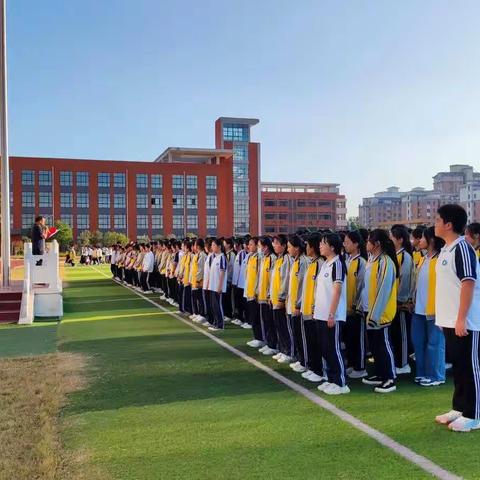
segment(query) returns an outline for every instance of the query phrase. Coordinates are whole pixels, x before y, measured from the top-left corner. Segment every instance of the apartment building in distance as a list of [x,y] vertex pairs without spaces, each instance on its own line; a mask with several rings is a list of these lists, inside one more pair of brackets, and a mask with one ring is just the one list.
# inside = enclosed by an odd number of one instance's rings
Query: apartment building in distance
[[387,228],[396,223],[405,224],[412,228],[418,225],[426,225],[433,224],[436,211],[440,206],[449,203],[460,203],[466,210],[470,221],[480,221],[480,173],[474,171],[473,167],[468,165],[451,165],[449,171],[437,173],[433,178],[433,189],[429,190],[421,187],[416,187],[409,191],[401,192],[398,187],[390,187],[385,191],[376,193],[373,197],[365,197],[359,208],[359,223],[366,228]]
[[268,235],[282,233],[286,234],[309,228],[327,228],[339,230],[345,229],[347,225],[346,216],[346,197],[339,193],[339,185],[327,183],[293,183],[261,182],[261,204],[263,232]]

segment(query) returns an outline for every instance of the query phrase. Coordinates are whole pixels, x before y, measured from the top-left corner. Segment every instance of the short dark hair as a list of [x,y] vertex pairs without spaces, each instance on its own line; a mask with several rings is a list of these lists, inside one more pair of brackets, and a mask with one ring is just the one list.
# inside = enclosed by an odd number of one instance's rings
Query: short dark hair
[[438,208],[437,213],[443,221],[445,223],[451,223],[453,228],[454,232],[461,235],[464,233],[467,223],[468,219],[467,214],[464,208],[457,204],[446,204]]
[[417,226],[416,228],[412,230],[411,234],[413,238],[417,239],[421,239],[423,234],[426,229],[426,227],[424,226]]
[[42,220],[43,218],[44,220],[44,216],[40,215],[36,217],[35,218],[35,223],[36,223]]

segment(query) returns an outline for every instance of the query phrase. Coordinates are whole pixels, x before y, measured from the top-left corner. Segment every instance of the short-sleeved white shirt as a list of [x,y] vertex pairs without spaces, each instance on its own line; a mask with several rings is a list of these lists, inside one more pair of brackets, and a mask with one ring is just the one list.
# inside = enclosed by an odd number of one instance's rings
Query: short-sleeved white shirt
[[341,283],[342,287],[339,303],[335,315],[335,321],[346,321],[347,301],[345,275],[346,275],[345,268],[337,255],[332,259],[323,263],[317,278],[315,297],[315,305],[313,315],[314,319],[326,321],[328,320],[333,293],[333,287],[335,283]]
[[[216,292],[218,292],[220,288],[222,293],[226,292],[227,282],[227,260],[225,254],[222,253],[213,255],[211,264],[209,272],[209,285],[208,290]],[[222,285],[220,282],[221,272],[224,272]]]
[[459,237],[456,241],[442,249],[439,255],[436,266],[436,280],[435,321],[438,326],[448,328],[454,328],[457,318],[460,302],[460,294],[462,281],[473,280],[475,284],[472,302],[468,312],[466,321],[468,330],[480,331],[480,283],[477,279],[478,275],[478,260],[474,250],[465,240],[464,237]]

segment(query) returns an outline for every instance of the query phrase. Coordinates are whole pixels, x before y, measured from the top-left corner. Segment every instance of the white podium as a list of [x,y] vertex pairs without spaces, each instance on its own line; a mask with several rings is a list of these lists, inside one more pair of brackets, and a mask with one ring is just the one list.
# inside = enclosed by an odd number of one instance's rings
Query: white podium
[[[24,261],[25,273],[24,292],[25,302],[22,301],[22,314],[25,307],[25,317],[21,314],[19,323],[31,323],[34,317],[54,317],[59,318],[63,317],[63,308],[62,281],[60,277],[59,256],[59,248],[57,240],[53,240],[48,246],[48,251],[43,255],[32,255],[32,243],[24,243]],[[29,314],[29,304],[33,303],[33,315]],[[38,265],[40,259],[42,264]]]

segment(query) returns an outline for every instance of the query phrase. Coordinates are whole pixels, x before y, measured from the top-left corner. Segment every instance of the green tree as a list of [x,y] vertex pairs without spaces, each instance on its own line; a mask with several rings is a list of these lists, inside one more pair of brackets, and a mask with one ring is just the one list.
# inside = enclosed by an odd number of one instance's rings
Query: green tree
[[101,231],[97,230],[98,231],[92,232],[90,240],[91,241],[91,245],[95,246],[104,244],[103,243],[103,234]]
[[56,239],[59,244],[60,250],[64,251],[69,247],[73,240],[73,235],[72,228],[67,224],[58,220],[55,222],[55,226],[58,230],[58,231],[54,238]]
[[78,241],[81,247],[89,246],[91,243],[91,232],[88,230],[84,230],[79,234]]
[[116,234],[117,236],[116,243],[118,243],[122,245],[123,246],[125,246],[129,241],[128,237],[124,234],[122,233],[118,233]]

